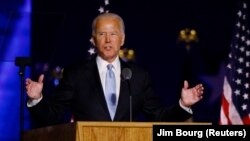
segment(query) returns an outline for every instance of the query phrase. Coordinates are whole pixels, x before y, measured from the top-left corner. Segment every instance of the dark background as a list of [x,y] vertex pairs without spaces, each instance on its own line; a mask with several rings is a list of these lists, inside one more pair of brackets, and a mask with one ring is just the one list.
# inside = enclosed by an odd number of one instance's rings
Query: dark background
[[[193,121],[211,122],[218,123],[220,104],[220,98],[222,90],[223,77],[224,71],[222,66],[226,63],[227,55],[229,51],[230,44],[236,12],[237,4],[237,0],[177,0],[173,1],[153,0],[109,0],[110,4],[107,8],[111,12],[119,13],[124,20],[126,28],[126,39],[124,47],[134,49],[136,56],[136,62],[150,72],[153,80],[156,93],[161,95],[162,99],[167,107],[177,102],[180,97],[180,91],[183,85],[183,79],[189,80],[191,87],[199,83],[203,83],[205,87],[205,92],[203,100],[198,103],[193,107],[194,113]],[[37,65],[33,69],[33,78],[36,79],[38,75],[44,71],[39,65],[47,64],[49,68],[46,75],[47,79],[46,87],[45,91],[49,91],[53,86],[53,79],[50,72],[57,66],[63,67],[79,61],[88,57],[88,50],[90,46],[89,40],[91,36],[91,22],[98,13],[99,6],[104,4],[102,0],[37,0],[33,1],[32,18],[32,58]],[[177,42],[179,31],[185,28],[191,28],[196,30],[198,35],[198,42],[191,44],[191,51],[187,51],[184,44]]]

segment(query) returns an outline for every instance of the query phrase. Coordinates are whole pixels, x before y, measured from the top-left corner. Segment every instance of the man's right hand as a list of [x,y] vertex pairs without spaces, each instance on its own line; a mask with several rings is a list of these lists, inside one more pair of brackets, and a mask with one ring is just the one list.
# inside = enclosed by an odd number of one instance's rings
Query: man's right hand
[[26,90],[27,94],[30,99],[36,100],[40,98],[41,98],[42,94],[43,84],[44,76],[42,73],[39,77],[38,82],[34,81],[29,78],[26,79]]

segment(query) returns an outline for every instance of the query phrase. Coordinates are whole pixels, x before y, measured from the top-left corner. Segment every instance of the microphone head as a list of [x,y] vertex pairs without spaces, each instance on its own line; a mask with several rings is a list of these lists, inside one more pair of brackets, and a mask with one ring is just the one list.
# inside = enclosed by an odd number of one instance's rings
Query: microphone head
[[127,68],[124,68],[122,71],[122,77],[126,80],[130,80],[132,76],[132,72],[131,69]]
[[32,61],[31,58],[27,57],[16,57],[15,60],[15,64],[16,66],[20,66],[24,67],[27,66],[31,66]]

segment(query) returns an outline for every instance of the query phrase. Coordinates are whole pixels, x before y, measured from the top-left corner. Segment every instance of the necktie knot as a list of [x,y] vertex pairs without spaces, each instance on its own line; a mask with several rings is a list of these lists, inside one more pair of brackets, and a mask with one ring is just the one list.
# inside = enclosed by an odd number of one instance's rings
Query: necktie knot
[[112,70],[113,65],[112,64],[108,64],[107,67],[109,71]]

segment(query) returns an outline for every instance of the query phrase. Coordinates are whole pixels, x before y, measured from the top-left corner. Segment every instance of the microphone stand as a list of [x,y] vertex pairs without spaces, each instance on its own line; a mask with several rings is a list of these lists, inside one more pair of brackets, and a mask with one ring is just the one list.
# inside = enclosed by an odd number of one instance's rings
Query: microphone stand
[[132,115],[132,109],[133,105],[132,102],[132,98],[131,87],[129,81],[130,80],[127,80],[129,89],[129,97],[130,111],[130,122],[132,122],[132,119],[133,115],[132,117],[133,113]]
[[25,70],[25,66],[20,66],[19,71],[19,73],[18,73],[20,77],[20,89],[21,93],[20,98],[20,140],[23,141],[22,135],[22,131],[24,126],[23,121],[24,113],[23,109],[24,111],[24,88],[23,90],[24,86],[24,82]]
[[16,57],[15,61],[15,65],[18,66],[19,66],[19,71],[18,73],[20,77],[20,90],[21,94],[20,97],[20,133],[19,131],[20,140],[23,141],[22,132],[24,128],[23,120],[24,118],[24,82],[25,70],[25,66],[32,64],[31,63],[31,59],[26,57]]

